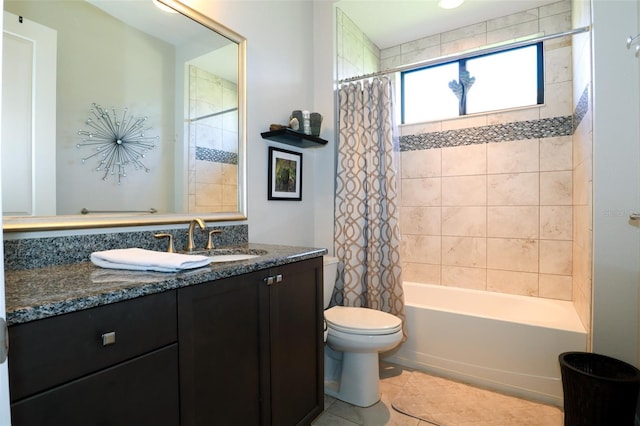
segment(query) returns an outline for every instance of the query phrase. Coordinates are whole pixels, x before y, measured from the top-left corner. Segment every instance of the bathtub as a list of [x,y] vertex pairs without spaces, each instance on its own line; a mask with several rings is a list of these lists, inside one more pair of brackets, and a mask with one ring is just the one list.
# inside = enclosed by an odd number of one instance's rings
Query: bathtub
[[571,302],[496,293],[442,286],[404,282],[407,340],[394,350],[381,356],[387,361],[513,395],[562,407],[562,386],[557,355],[566,351],[586,351],[587,334]]

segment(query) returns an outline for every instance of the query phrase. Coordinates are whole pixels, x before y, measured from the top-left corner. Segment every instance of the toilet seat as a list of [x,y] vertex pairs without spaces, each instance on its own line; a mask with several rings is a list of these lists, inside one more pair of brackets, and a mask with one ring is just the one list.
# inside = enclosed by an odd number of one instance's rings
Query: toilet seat
[[329,328],[349,334],[370,335],[384,335],[393,334],[401,330],[402,326],[402,321],[397,317],[388,313],[368,308],[335,306],[325,311],[325,319]]

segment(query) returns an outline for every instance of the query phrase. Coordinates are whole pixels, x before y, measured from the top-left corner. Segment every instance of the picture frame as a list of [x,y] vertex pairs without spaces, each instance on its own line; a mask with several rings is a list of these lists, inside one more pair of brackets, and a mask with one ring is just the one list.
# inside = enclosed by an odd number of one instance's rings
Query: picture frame
[[268,180],[268,200],[277,200],[298,201],[302,201],[302,153],[290,151],[270,146],[269,151]]

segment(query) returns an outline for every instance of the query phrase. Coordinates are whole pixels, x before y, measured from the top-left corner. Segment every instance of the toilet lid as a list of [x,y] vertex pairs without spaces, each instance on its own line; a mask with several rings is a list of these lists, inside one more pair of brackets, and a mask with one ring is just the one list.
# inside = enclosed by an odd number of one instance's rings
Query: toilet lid
[[367,308],[351,307],[335,306],[325,311],[325,319],[330,328],[347,333],[356,334],[364,334],[377,335],[392,334],[400,330],[402,326],[401,320],[397,317],[389,313]]

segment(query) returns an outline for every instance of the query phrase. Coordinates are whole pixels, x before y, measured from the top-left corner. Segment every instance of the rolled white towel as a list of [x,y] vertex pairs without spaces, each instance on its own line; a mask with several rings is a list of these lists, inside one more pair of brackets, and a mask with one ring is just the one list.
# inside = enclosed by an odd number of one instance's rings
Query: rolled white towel
[[183,270],[197,268],[209,265],[211,261],[207,256],[160,252],[138,248],[128,248],[126,249],[118,249],[93,252],[90,257],[92,262],[96,265],[105,268],[147,271],[170,272],[177,272]]

